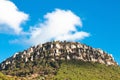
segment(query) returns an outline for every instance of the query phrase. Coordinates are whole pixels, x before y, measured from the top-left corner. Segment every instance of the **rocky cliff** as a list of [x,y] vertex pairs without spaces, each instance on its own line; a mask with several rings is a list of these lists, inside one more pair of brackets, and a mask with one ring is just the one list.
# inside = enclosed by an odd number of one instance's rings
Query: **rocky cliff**
[[84,44],[83,44],[76,42],[69,42],[63,41],[65,42],[56,41],[52,41],[54,42],[49,42],[42,44],[40,44],[36,46],[34,46],[26,50],[25,50],[22,52],[15,53],[13,56],[7,59],[0,64],[0,70],[7,70],[11,68],[14,68],[15,66],[20,67],[16,64],[19,64],[21,62],[27,63],[29,62],[33,62],[37,60],[45,60],[43,59],[49,60],[55,62],[53,61],[64,60],[77,60],[86,61],[97,62],[102,64],[111,65],[117,65],[117,64],[114,60],[112,56],[109,54],[108,54],[102,50],[100,49],[96,49],[91,47]]

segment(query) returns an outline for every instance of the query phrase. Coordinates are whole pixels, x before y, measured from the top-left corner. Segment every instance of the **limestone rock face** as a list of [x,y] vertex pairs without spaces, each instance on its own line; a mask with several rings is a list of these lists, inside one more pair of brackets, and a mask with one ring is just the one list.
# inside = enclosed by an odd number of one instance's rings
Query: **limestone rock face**
[[83,44],[76,42],[69,42],[63,41],[65,42],[56,41],[52,41],[54,42],[49,42],[35,46],[32,47],[27,50],[23,50],[25,51],[15,53],[13,56],[7,59],[0,64],[0,70],[2,70],[6,69],[6,70],[13,65],[19,63],[20,61],[24,62],[22,63],[33,62],[37,60],[43,59],[52,60],[50,61],[63,60],[71,60],[73,59],[82,61],[86,61],[97,62],[102,64],[111,65],[117,65],[117,64],[114,60],[112,56],[108,54],[104,51],[100,49],[96,49],[91,47],[84,44]]

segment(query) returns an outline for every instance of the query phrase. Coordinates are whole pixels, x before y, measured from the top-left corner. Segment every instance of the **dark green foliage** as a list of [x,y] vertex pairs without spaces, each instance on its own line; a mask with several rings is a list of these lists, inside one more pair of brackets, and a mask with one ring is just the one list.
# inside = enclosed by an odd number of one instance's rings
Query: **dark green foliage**
[[7,69],[9,70],[2,70],[1,72],[7,75],[16,76],[21,77],[25,77],[29,76],[33,74],[46,75],[53,74],[53,75],[58,71],[56,71],[59,67],[60,66],[60,62],[58,61],[51,61],[48,56],[48,58],[47,58],[46,56],[46,58],[38,60],[30,61],[26,62],[22,62],[22,61],[17,62],[17,64],[11,66],[15,67],[13,68],[8,69],[10,68]]

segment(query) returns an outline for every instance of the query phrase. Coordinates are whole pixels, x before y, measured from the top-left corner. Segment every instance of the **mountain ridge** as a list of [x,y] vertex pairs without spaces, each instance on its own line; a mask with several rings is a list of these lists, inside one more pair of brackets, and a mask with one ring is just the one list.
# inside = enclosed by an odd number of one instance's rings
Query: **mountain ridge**
[[13,55],[13,56],[7,59],[0,64],[0,71],[7,75],[18,76],[25,76],[34,74],[47,75],[51,74],[55,75],[57,70],[60,66],[63,60],[64,61],[70,61],[72,60],[77,61],[90,62],[104,64],[107,66],[117,66],[117,63],[116,63],[111,55],[100,49],[93,48],[90,46],[76,42],[58,41],[54,41],[50,42],[47,42],[43,44],[40,44],[36,46],[33,46],[28,49],[21,52],[18,52]]

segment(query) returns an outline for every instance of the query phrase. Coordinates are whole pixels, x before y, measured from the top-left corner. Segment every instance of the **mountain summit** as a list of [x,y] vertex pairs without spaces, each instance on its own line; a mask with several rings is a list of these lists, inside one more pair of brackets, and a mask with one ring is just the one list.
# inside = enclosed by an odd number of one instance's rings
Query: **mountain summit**
[[[111,55],[106,53],[106,52],[100,49],[96,49],[91,47],[87,45],[76,42],[71,42],[63,41],[65,42],[58,41],[54,41],[52,42],[47,42],[43,44],[40,44],[36,46],[31,47],[28,49],[21,52],[18,52],[16,53],[11,57],[7,59],[0,64],[0,70],[4,73],[8,75],[15,75],[20,76],[29,75],[35,73],[44,74],[48,74],[49,70],[51,74],[56,74],[56,72],[55,70],[60,67],[61,61],[72,61],[70,60],[79,61],[88,62],[104,64],[108,66],[111,65],[117,65],[117,63],[116,63]],[[50,68],[48,70],[48,67],[52,67]]]

